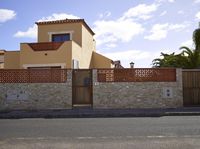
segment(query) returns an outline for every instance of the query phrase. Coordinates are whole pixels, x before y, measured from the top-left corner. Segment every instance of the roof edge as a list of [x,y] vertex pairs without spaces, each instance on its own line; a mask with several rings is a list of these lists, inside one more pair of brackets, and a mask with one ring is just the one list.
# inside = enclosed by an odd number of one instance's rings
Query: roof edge
[[82,23],[88,30],[92,35],[96,35],[95,34],[89,26],[85,21],[84,19],[63,19],[65,20],[61,20],[47,21],[36,22],[34,23],[38,25],[42,25],[57,24],[72,23]]

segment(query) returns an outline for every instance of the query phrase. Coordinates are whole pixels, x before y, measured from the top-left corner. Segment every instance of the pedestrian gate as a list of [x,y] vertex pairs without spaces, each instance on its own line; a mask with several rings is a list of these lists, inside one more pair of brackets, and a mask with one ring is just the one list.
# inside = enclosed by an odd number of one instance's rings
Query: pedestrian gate
[[72,102],[73,106],[92,106],[92,74],[92,70],[88,69],[75,69],[77,70],[73,70],[72,79]]

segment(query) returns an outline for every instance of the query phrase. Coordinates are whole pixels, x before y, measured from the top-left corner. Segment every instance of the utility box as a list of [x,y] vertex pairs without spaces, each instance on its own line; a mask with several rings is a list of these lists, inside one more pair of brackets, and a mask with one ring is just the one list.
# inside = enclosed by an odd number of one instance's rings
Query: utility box
[[7,100],[11,100],[9,101],[16,100],[28,100],[29,98],[28,93],[24,91],[14,90],[8,90],[6,95],[5,95]]
[[164,88],[163,89],[162,94],[163,98],[173,98],[173,91],[171,87],[166,87]]

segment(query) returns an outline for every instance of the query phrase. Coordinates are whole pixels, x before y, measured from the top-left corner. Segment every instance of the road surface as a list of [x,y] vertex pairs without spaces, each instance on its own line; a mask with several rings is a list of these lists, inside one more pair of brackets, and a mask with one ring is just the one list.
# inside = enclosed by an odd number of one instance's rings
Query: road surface
[[144,149],[142,148],[155,149],[181,149],[200,149],[200,116],[180,116],[178,117],[174,116],[172,117],[134,118],[84,118],[74,119],[76,118],[68,119],[28,119],[0,120],[0,149],[13,149],[11,148],[19,149],[52,148],[64,149],[69,148],[83,148],[88,149],[116,148]]

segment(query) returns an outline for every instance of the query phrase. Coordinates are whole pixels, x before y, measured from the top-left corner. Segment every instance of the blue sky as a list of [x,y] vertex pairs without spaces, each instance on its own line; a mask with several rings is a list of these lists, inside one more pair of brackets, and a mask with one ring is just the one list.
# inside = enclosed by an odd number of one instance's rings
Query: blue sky
[[33,23],[39,20],[50,20],[70,18],[83,18],[94,31],[96,33],[95,37],[97,45],[97,50],[98,52],[107,56],[114,60],[121,60],[123,66],[128,67],[131,61],[135,62],[135,67],[151,67],[151,63],[153,59],[159,57],[161,52],[180,52],[179,47],[183,45],[192,47],[192,33],[198,26],[198,22],[200,22],[200,0],[117,0],[75,0],[71,1],[67,0],[61,0],[57,1],[49,0],[0,0],[0,49],[11,50],[20,50],[20,43],[27,42],[36,42],[37,28]]

